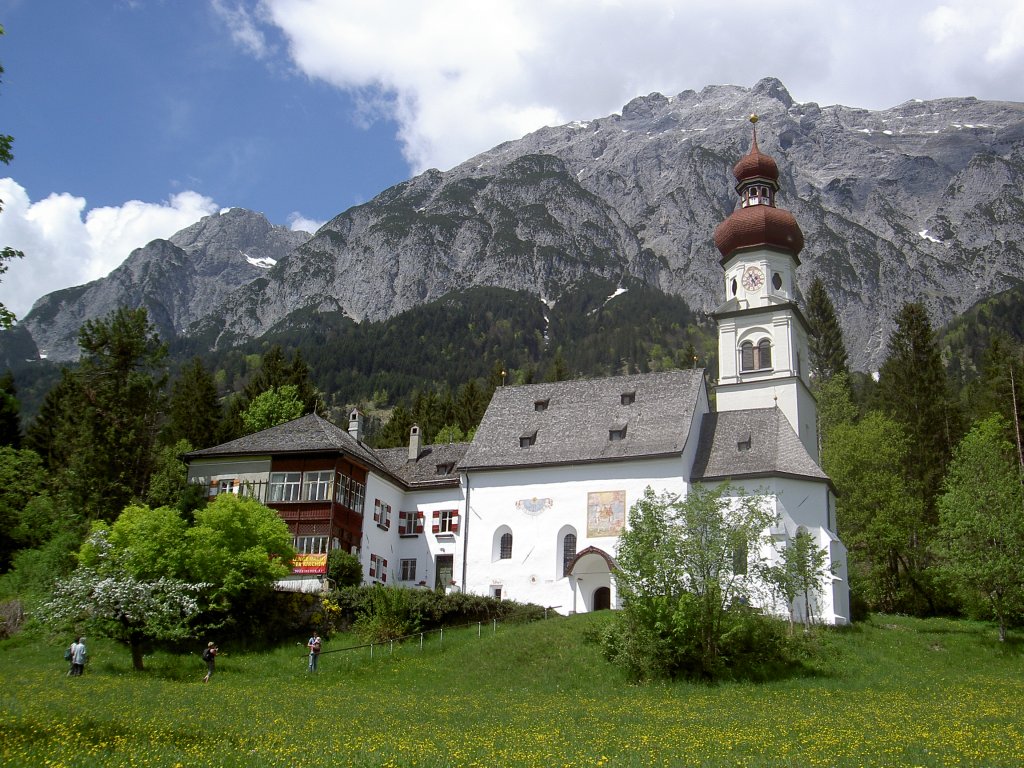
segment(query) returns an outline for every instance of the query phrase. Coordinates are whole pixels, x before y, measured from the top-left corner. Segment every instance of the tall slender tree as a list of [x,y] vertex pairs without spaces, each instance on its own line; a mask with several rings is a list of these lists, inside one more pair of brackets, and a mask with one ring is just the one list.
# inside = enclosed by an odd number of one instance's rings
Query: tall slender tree
[[878,393],[879,402],[886,413],[903,425],[911,446],[905,470],[920,491],[927,522],[935,523],[934,505],[954,447],[961,434],[960,412],[951,394],[939,349],[926,309],[921,303],[906,303],[896,317],[896,328],[888,342],[888,355],[880,370]]
[[17,398],[17,392],[12,373],[8,370],[0,380],[0,446],[10,446],[16,448],[20,447],[22,436],[20,418],[20,404]]
[[841,328],[838,322],[832,302],[820,278],[815,276],[811,284],[807,302],[807,319],[810,326],[809,345],[811,358],[809,362],[813,376],[820,381],[827,381],[841,373],[849,373],[848,357],[844,342]]

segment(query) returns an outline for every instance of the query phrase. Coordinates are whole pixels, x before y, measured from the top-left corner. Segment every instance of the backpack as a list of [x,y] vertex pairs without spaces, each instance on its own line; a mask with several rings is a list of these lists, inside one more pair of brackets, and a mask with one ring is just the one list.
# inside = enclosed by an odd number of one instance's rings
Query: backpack
[[70,661],[72,657],[72,652],[70,647],[69,647],[65,649],[64,656],[64,660],[66,661]]
[[210,661],[213,657],[211,649],[208,647],[202,651],[202,659],[205,661]]

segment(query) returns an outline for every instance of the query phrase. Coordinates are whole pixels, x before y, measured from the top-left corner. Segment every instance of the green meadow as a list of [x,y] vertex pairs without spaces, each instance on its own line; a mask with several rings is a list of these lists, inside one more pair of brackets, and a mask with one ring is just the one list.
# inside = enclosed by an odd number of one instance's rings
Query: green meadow
[[821,653],[800,674],[763,684],[733,683],[710,686],[689,683],[631,684],[603,659],[592,637],[607,613],[515,625],[449,630],[398,646],[341,650],[357,643],[350,635],[327,641],[318,674],[307,673],[303,639],[267,653],[233,652],[231,639],[219,639],[222,652],[212,683],[203,684],[204,664],[197,655],[148,655],[145,672],[132,672],[127,649],[90,637],[90,664],[82,678],[67,678],[61,643],[47,644],[22,636],[0,644],[0,764],[10,766],[712,766],[1024,766],[1024,680],[1021,644],[999,644],[992,626],[963,621],[878,617],[844,630],[820,630]]

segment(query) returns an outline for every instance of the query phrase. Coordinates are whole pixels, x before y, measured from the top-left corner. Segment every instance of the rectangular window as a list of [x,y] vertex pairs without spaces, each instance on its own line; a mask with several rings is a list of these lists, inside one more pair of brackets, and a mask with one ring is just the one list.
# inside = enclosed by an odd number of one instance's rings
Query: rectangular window
[[629,391],[621,394],[620,401],[621,405],[630,405],[634,403],[636,398],[636,394],[635,391]]
[[390,505],[385,503],[378,499],[375,499],[373,521],[382,529],[389,530],[391,521],[391,513],[392,509]]
[[536,443],[537,432],[533,430],[532,432],[526,433],[520,436],[520,448],[526,448],[532,446]]
[[626,435],[626,425],[620,425],[609,430],[609,440],[614,442],[624,440]]
[[748,549],[745,542],[740,542],[732,552],[732,571],[734,575],[746,575],[748,572]]
[[436,534],[441,533],[457,533],[459,529],[459,519],[458,510],[452,509],[446,510],[434,510],[432,514],[432,532]]
[[450,463],[445,463],[441,464],[436,464],[436,475],[446,475],[451,473],[454,468],[454,464]]
[[327,501],[331,499],[331,484],[334,473],[333,470],[324,470],[304,473],[303,490],[303,499],[307,501]]
[[535,401],[534,408],[536,412],[541,412],[547,410],[549,403],[549,399],[543,399]]
[[328,536],[297,536],[293,538],[293,545],[299,554],[326,554],[328,551]]
[[234,479],[222,479],[211,481],[209,493],[210,498],[223,493],[238,493],[238,488],[239,482]]
[[401,571],[401,581],[406,582],[414,582],[416,579],[416,571],[417,559],[403,559],[400,561]]
[[270,502],[296,502],[300,500],[301,472],[275,472],[270,474]]
[[424,532],[424,513],[412,510],[399,512],[399,536],[414,536]]
[[369,577],[377,579],[382,582],[386,583],[387,579],[387,560],[376,554],[370,554],[370,561]]
[[344,474],[339,474],[337,482],[335,486],[335,501],[349,508],[362,515],[364,510],[365,485]]

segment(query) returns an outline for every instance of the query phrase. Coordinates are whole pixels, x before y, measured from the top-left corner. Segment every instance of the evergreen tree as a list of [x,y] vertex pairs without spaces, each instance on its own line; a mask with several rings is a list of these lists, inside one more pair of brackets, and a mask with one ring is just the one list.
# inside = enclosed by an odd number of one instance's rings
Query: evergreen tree
[[812,374],[817,380],[826,381],[841,373],[848,373],[848,358],[842,334],[833,305],[821,279],[816,276],[811,283],[807,304],[807,317],[809,328],[810,365]]
[[490,399],[488,395],[480,386],[476,379],[471,379],[459,389],[455,405],[458,424],[464,433],[468,433],[479,425]]
[[5,375],[0,378],[0,446],[20,447],[21,441],[20,407],[12,373],[8,370]]
[[223,429],[223,411],[213,376],[205,367],[199,357],[195,357],[184,368],[172,387],[169,405],[167,440],[169,444],[185,439],[196,449],[208,448],[220,442]]
[[79,341],[82,355],[79,367],[72,375],[75,383],[63,405],[64,415],[55,437],[70,448],[62,473],[62,482],[71,495],[72,503],[90,518],[112,519],[134,498],[143,498],[152,471],[158,419],[164,408],[166,375],[163,365],[167,350],[156,334],[145,309],[120,308],[100,320],[87,321],[80,330]]
[[555,382],[567,380],[570,376],[568,367],[563,356],[561,346],[556,351],[544,381],[551,382]]
[[60,381],[48,391],[36,416],[26,431],[24,445],[38,454],[47,468],[54,470],[67,465],[71,450],[70,446],[62,440],[61,435],[65,434],[65,423],[73,412],[77,401],[80,397],[77,382],[69,368],[62,368]]
[[937,342],[924,306],[919,303],[906,303],[896,317],[896,328],[889,340],[887,358],[880,369],[878,399],[885,412],[903,425],[912,448],[906,470],[919,489],[925,509],[926,519],[934,522],[934,501],[941,489],[941,483],[953,449],[961,433],[959,411],[951,397]]
[[299,351],[296,351],[291,361],[287,360],[280,345],[275,345],[263,356],[260,368],[244,389],[244,398],[247,404],[266,391],[288,385],[295,385],[300,401],[303,405],[303,415],[309,413],[320,413],[322,409],[321,397],[310,380],[310,370]]

